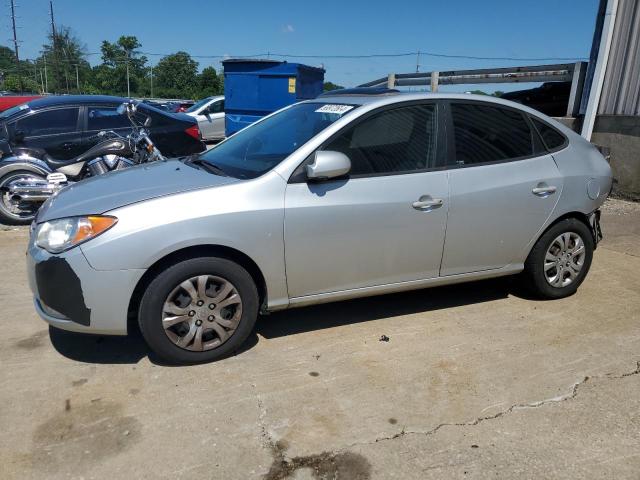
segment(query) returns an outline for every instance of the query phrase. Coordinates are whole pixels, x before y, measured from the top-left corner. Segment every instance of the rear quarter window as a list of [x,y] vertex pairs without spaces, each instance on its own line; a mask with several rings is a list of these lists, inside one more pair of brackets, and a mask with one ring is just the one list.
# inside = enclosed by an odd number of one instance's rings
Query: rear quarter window
[[535,127],[538,131],[544,143],[548,150],[554,150],[562,147],[566,143],[566,138],[562,134],[552,127],[535,118],[531,117],[531,119]]

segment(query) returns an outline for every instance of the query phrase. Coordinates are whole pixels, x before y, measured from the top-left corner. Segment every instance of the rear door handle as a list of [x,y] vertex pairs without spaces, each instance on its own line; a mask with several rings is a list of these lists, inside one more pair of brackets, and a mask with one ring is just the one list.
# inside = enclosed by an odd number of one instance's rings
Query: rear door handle
[[555,193],[558,189],[554,186],[539,186],[532,189],[533,194],[541,197],[545,197]]
[[444,202],[443,199],[435,199],[428,195],[424,195],[419,198],[419,200],[412,203],[412,207],[415,209],[425,211],[430,211],[434,209],[442,206]]

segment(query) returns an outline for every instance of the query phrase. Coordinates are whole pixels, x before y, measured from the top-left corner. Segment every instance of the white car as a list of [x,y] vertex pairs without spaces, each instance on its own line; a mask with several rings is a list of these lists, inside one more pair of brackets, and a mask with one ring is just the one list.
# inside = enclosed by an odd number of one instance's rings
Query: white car
[[224,106],[225,96],[212,96],[199,101],[185,111],[185,113],[196,118],[200,130],[202,135],[202,139],[206,141],[217,140],[221,140],[225,138],[225,117]]

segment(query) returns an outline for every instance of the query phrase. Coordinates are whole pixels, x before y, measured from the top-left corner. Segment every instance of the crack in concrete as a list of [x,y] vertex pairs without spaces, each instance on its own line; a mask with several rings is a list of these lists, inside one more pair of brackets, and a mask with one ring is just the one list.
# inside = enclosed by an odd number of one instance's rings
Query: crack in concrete
[[542,407],[542,406],[554,403],[558,403],[575,398],[580,387],[589,381],[603,378],[610,379],[621,379],[626,377],[640,374],[640,361],[637,361],[635,370],[615,376],[611,375],[607,375],[602,377],[592,377],[586,376],[580,381],[573,384],[569,393],[552,398],[524,404],[514,404],[507,409],[490,416],[479,417],[471,421],[459,423],[442,423],[429,430],[421,431],[405,430],[404,426],[400,432],[390,436],[381,437],[369,442],[357,442],[345,447],[349,449],[358,446],[370,445],[381,442],[393,440],[408,435],[421,435],[430,436],[435,434],[441,429],[445,427],[458,427],[475,426],[485,421],[497,419],[512,413],[517,410]]
[[369,445],[381,442],[393,440],[408,435],[420,435],[429,436],[434,435],[444,427],[460,427],[475,426],[483,422],[500,418],[522,409],[538,408],[549,404],[558,403],[573,399],[577,396],[579,388],[591,380],[604,379],[620,379],[635,375],[640,375],[640,361],[636,361],[636,368],[632,371],[617,375],[607,375],[596,377],[587,376],[572,385],[568,393],[554,397],[534,402],[514,404],[507,409],[493,415],[478,417],[471,421],[459,423],[442,423],[429,430],[423,431],[415,431],[407,430],[403,427],[401,431],[391,436],[381,437],[369,442],[358,442],[317,455],[290,458],[285,455],[288,445],[285,440],[275,441],[268,430],[266,423],[267,410],[260,396],[256,395],[259,412],[258,422],[264,446],[270,451],[273,457],[273,462],[269,470],[264,476],[264,480],[279,480],[287,478],[300,468],[310,467],[313,471],[314,478],[320,478],[323,473],[333,472],[337,468],[347,468],[358,474],[357,478],[369,479],[370,467],[365,458],[347,451],[354,447]]

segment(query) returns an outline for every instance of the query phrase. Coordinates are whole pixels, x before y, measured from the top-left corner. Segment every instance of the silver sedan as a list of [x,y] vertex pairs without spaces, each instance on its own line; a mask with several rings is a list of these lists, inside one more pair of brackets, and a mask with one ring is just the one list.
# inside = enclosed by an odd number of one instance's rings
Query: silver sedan
[[587,275],[600,234],[598,210],[610,191],[612,179],[609,165],[595,147],[556,121],[523,106],[495,98],[450,94],[368,94],[359,92],[315,99],[289,106],[248,127],[200,156],[159,162],[109,174],[68,187],[47,202],[33,224],[27,259],[36,312],[54,327],[73,331],[120,335],[128,334],[127,317],[136,319],[149,347],[169,361],[183,363],[209,361],[233,354],[250,335],[259,313],[325,302],[516,274],[541,298],[560,298],[573,294]]

